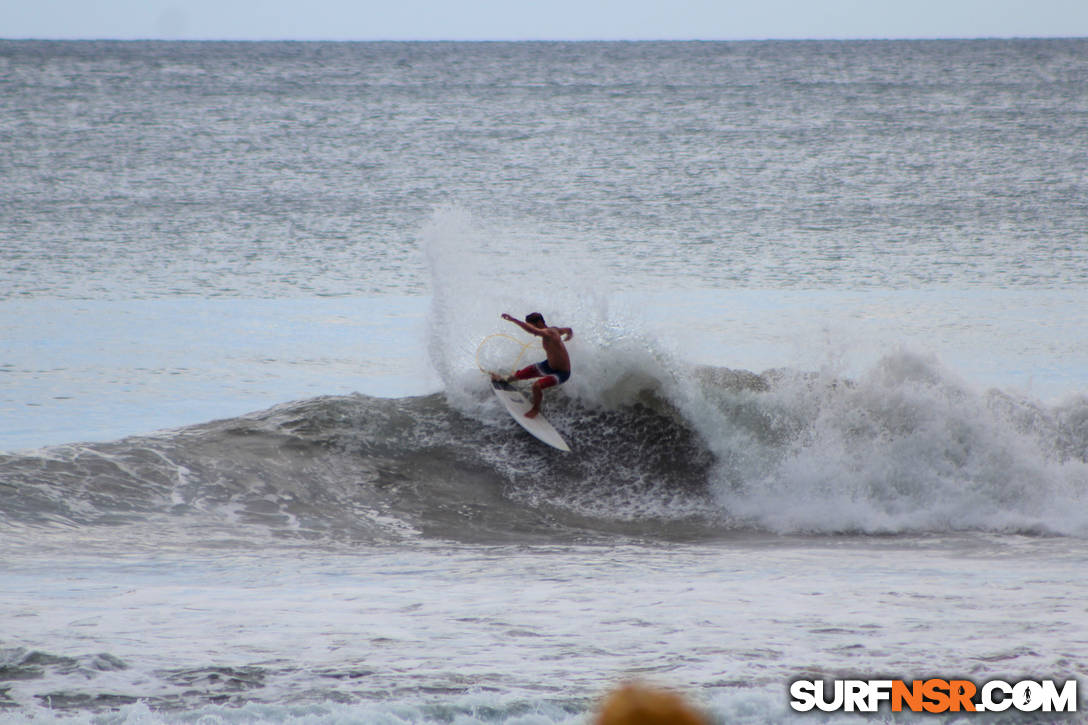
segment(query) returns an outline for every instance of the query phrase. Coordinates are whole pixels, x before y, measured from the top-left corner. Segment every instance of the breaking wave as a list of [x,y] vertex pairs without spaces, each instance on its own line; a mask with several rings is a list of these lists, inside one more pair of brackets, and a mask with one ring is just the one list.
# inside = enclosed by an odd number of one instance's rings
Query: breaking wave
[[416,537],[469,541],[544,540],[609,536],[713,537],[757,529],[783,533],[875,533],[981,531],[1083,535],[1088,532],[1088,398],[1049,407],[997,391],[974,393],[931,360],[899,352],[884,359],[867,375],[853,381],[787,371],[756,373],[702,367],[658,378],[649,368],[629,369],[591,397],[574,388],[551,392],[545,412],[575,450],[566,455],[530,439],[499,407],[482,380],[452,399],[445,394],[395,399],[362,396],[324,397],[286,404],[251,415],[111,443],[67,445],[0,457],[0,516],[9,526],[115,526],[152,520],[163,526],[200,520],[202,532],[215,525],[225,538],[243,535],[385,541]]

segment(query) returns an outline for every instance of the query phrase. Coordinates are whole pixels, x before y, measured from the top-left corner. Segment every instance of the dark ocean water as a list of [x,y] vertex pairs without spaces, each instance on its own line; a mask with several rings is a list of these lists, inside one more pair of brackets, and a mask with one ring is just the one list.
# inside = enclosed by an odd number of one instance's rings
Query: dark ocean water
[[419,228],[437,204],[460,203],[492,224],[517,225],[543,247],[592,257],[629,286],[847,287],[1083,285],[1087,277],[1082,220],[1088,215],[1085,40],[705,43],[136,43],[4,41],[0,48],[5,179],[5,296],[117,297],[423,294],[429,287],[417,244]]

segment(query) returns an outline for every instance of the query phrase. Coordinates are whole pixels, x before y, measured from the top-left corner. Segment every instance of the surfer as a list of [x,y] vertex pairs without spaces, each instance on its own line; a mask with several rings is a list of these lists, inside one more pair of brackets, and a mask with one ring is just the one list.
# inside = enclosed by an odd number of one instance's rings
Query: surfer
[[571,328],[549,327],[540,313],[536,312],[530,314],[522,321],[506,313],[502,313],[502,319],[512,322],[530,334],[540,337],[547,359],[519,370],[509,379],[524,380],[538,378],[532,387],[532,408],[524,414],[528,418],[533,418],[538,415],[544,389],[562,384],[569,379],[571,372],[571,364],[569,354],[564,344],[574,336]]

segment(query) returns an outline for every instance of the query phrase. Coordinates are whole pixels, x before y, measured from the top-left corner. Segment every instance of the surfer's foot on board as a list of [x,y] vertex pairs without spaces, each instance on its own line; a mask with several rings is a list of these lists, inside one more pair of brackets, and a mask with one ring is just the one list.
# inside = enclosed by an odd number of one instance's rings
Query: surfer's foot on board
[[525,413],[525,417],[530,419],[534,418],[539,414],[539,410],[534,408]]

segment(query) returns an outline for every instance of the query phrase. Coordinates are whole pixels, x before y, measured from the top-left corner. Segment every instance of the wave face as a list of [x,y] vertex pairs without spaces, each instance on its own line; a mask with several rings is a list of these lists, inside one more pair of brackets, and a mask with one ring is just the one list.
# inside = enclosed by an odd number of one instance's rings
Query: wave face
[[501,424],[483,424],[458,412],[438,395],[388,400],[364,396],[326,397],[283,405],[261,413],[108,444],[69,445],[0,458],[0,511],[8,524],[77,526],[125,524],[171,517],[220,524],[234,535],[251,526],[278,536],[390,541],[414,535],[459,540],[492,540],[608,530],[644,532],[643,516],[672,521],[700,511],[707,500],[705,484],[714,459],[689,428],[638,406],[623,412],[587,411],[571,400],[557,405],[552,418],[579,448],[577,454],[561,457],[521,432],[509,418]]
[[754,529],[783,533],[877,533],[979,531],[1085,535],[1088,531],[1088,398],[1075,398],[1052,408],[997,391],[976,394],[928,359],[898,352],[855,381],[779,370],[761,374],[699,367],[663,376],[646,367],[627,367],[591,396],[576,387],[549,392],[545,412],[575,450],[562,455],[530,438],[497,406],[483,381],[458,394],[390,399],[362,396],[324,397],[282,405],[260,413],[112,443],[62,446],[0,458],[0,516],[9,526],[116,526],[149,522],[162,527],[199,522],[203,538],[250,536],[390,542],[417,537],[467,541],[517,541],[622,536],[713,537]]

